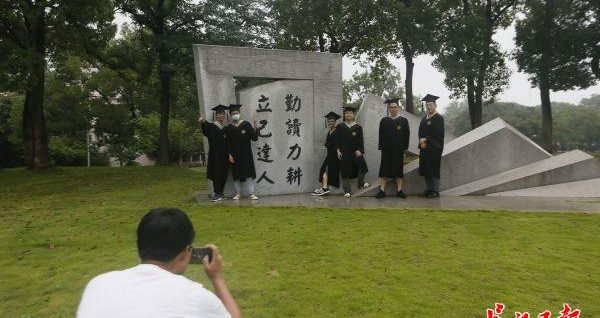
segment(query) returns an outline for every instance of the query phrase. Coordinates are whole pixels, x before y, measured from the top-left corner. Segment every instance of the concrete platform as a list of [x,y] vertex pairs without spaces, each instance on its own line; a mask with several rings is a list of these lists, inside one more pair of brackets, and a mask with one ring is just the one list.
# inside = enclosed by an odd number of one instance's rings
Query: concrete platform
[[[497,118],[447,143],[442,154],[440,191],[443,191],[503,172],[546,159],[552,157],[549,153],[500,118]],[[404,191],[409,194],[415,194],[422,193],[425,188],[423,177],[419,176],[418,165],[418,160],[404,166]],[[373,186],[355,192],[355,196],[374,196],[379,186],[379,180],[366,180]],[[386,191],[391,194],[396,191],[394,183],[390,183]]]
[[487,195],[489,196],[512,197],[517,200],[522,199],[516,197],[555,197],[566,196],[574,198],[596,198],[600,203],[600,178],[586,180],[545,186],[495,193]]
[[467,195],[479,195],[523,189],[583,180],[596,178],[600,178],[600,161],[592,156],[580,150],[575,150],[570,152],[565,153],[527,165],[503,172],[496,175],[485,178],[453,188],[443,191],[442,195],[456,196]]
[[574,212],[600,214],[600,199],[564,198],[513,197],[485,196],[442,197],[435,199],[427,199],[414,196],[409,196],[406,200],[393,197],[387,197],[383,199],[377,199],[373,197],[348,198],[338,195],[316,197],[309,194],[296,194],[273,196],[264,196],[256,201],[252,201],[247,198],[235,201],[230,198],[224,201],[215,203],[209,201],[207,193],[203,192],[197,195],[198,203],[209,206],[272,207],[311,207],[320,208],[389,209],[422,209],[443,211],[462,210],[485,211],[504,211],[525,212],[529,211],[544,212]]

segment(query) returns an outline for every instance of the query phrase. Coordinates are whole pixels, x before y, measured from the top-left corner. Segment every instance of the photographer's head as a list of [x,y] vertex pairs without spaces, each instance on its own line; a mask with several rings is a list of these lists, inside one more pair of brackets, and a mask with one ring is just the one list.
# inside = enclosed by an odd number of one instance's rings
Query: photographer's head
[[151,210],[143,217],[138,226],[137,231],[137,243],[138,253],[143,263],[155,264],[165,269],[177,274],[183,274],[188,266],[191,254],[190,248],[195,236],[195,232],[192,224],[188,217],[183,211],[173,208],[159,208]]

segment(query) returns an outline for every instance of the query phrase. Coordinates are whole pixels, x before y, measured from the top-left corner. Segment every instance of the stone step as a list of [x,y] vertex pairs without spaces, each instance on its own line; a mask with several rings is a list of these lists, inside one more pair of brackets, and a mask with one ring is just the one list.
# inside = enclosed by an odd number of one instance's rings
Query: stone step
[[585,180],[565,183],[529,188],[489,194],[487,196],[500,196],[531,197],[540,197],[563,198],[600,198],[600,178],[599,178]]
[[485,178],[453,188],[443,191],[442,195],[454,196],[469,195],[480,195],[521,189],[590,179],[600,177],[600,161],[585,152],[579,150],[575,150],[510,170]]

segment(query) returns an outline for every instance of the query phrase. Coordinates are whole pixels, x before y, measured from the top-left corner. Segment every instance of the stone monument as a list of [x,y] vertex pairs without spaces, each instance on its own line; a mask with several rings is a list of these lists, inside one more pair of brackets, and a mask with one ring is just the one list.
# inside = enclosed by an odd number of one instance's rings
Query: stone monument
[[[254,157],[257,174],[255,193],[259,195],[309,192],[315,189],[319,169],[326,152],[324,145],[326,134],[323,115],[331,111],[339,112],[342,104],[342,56],[338,54],[205,45],[194,45],[193,49],[200,109],[201,113],[210,114],[210,108],[218,104],[240,103],[245,105],[241,108],[242,118],[252,123],[252,119],[256,117],[259,126],[266,125],[258,142],[253,142]],[[253,78],[274,79],[278,81],[242,90],[236,94],[233,78]],[[230,196],[233,192],[232,182],[227,182],[225,194]],[[205,148],[209,144],[205,141]]]

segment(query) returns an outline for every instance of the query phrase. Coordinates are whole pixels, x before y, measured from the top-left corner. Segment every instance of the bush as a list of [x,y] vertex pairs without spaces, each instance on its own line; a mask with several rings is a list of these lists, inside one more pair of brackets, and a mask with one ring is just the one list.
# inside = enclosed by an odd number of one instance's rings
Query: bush
[[50,138],[49,148],[50,146],[50,154],[54,164],[65,166],[81,166],[87,164],[87,148],[86,141],[83,137],[81,140],[75,140],[66,136],[54,136]]

